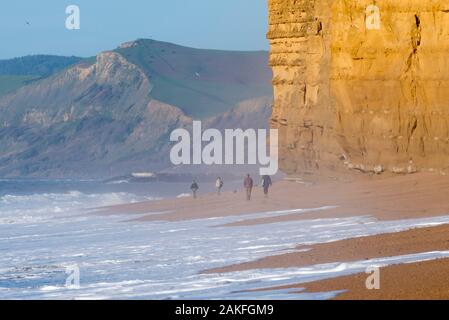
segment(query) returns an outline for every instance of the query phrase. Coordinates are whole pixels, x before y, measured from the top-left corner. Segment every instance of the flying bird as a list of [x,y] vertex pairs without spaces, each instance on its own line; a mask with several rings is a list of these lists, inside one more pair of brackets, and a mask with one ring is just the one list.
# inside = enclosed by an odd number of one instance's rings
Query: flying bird
[[31,25],[29,21],[26,21],[26,25],[30,26]]

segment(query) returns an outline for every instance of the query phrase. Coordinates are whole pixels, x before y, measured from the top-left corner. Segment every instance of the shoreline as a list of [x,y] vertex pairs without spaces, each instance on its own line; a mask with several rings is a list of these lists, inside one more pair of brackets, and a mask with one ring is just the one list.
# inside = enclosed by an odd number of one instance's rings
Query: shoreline
[[257,291],[280,290],[284,290],[288,289],[292,294],[297,293],[303,293],[340,292],[332,300],[449,300],[449,258],[445,258],[413,263],[406,263],[388,266],[380,268],[380,285],[379,289],[368,290],[365,285],[367,278],[370,274],[360,273],[323,280],[287,286],[283,286],[261,289]]
[[331,182],[309,185],[302,184],[291,181],[284,181],[276,182],[270,190],[269,198],[264,197],[261,187],[254,187],[252,201],[246,201],[244,193],[241,189],[236,192],[225,192],[220,196],[213,193],[199,195],[198,200],[190,197],[150,201],[97,208],[92,214],[132,214],[141,216],[132,220],[143,221],[177,221],[253,214],[263,212],[303,209],[312,209],[326,207],[336,207],[331,209],[300,214],[293,213],[276,217],[248,219],[228,225],[233,227],[312,219],[319,219],[361,216],[371,216],[381,221],[386,221],[441,216],[449,214],[449,200],[446,195],[449,194],[449,177],[423,173],[418,174],[381,178],[376,177],[356,180],[348,182]]
[[[220,197],[214,194],[200,195],[199,199],[185,198],[169,199],[101,208],[93,213],[102,215],[117,214],[134,214],[139,215],[127,221],[143,222],[154,221],[165,221],[169,222],[224,217],[243,217],[239,221],[216,226],[232,228],[243,226],[247,227],[293,221],[321,220],[356,217],[369,217],[375,221],[410,221],[418,218],[449,217],[449,177],[417,172],[417,174],[392,177],[374,177],[355,179],[351,181],[326,182],[308,185],[289,181],[281,181],[274,184],[268,198],[264,198],[261,188],[255,187],[252,201],[246,201],[243,191],[223,193]],[[434,226],[411,228],[404,231],[377,234],[329,242],[323,242],[309,246],[297,246],[294,252],[276,254],[255,261],[208,270],[204,270],[203,274],[211,274],[275,268],[297,268],[335,262],[361,261],[370,259],[449,250],[449,223],[444,221]],[[366,274],[358,274],[350,276],[339,277],[307,284],[301,284],[268,289],[297,289],[305,287],[307,292],[319,292],[342,291],[346,292],[336,298],[349,299],[363,299],[372,297],[373,293],[367,290],[359,290],[356,281],[361,278],[366,279]],[[376,293],[376,297],[397,297],[414,298],[422,295],[413,295],[413,289],[418,290],[426,276],[415,275],[418,269],[425,269],[426,263],[416,262],[385,267],[386,281],[397,282],[394,277],[399,274],[408,275],[419,279],[416,286],[405,286],[396,293],[394,288],[386,285],[384,294]],[[429,261],[429,269],[444,268],[449,264],[448,259]],[[278,212],[286,212],[267,217],[251,217],[251,214]],[[323,208],[330,207],[325,210],[305,212],[288,212],[290,210]],[[436,283],[449,274],[443,270],[439,273],[435,272]],[[435,296],[446,296],[439,290]],[[433,294],[429,290],[429,298]]]
[[297,252],[293,252],[266,257],[255,261],[214,269],[207,270],[203,273],[209,274],[216,273],[225,273],[260,269],[306,267],[312,265],[316,265],[336,262],[337,261],[354,262],[376,258],[399,256],[418,253],[436,251],[449,251],[449,224],[442,224],[444,225],[433,227],[416,228],[405,231],[352,238],[307,246],[300,246],[296,247]]

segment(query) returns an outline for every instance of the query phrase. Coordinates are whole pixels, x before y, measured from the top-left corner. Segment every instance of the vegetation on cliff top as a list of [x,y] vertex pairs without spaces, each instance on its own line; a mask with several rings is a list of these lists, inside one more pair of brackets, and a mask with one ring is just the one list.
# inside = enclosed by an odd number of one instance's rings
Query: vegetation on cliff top
[[44,78],[49,76],[64,69],[81,61],[83,58],[75,57],[68,57],[49,55],[32,55],[28,56],[4,60],[0,60],[0,96],[10,93],[19,88],[30,83],[34,80]]
[[151,96],[158,100],[178,107],[187,115],[197,118],[202,119],[228,111],[239,102],[244,100],[262,96],[272,96],[271,71],[266,67],[268,63],[268,52],[262,51],[247,52],[198,49],[181,46],[169,43],[145,39],[141,39],[121,47],[116,50],[130,62],[142,69],[152,84]]

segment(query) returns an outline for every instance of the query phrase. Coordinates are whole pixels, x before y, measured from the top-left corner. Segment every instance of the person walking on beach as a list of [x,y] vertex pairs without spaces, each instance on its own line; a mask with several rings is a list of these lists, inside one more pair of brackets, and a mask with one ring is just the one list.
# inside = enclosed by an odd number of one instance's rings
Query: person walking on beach
[[199,188],[199,187],[196,181],[194,180],[190,188],[192,190],[193,194],[193,198],[196,199],[197,197],[197,192]]
[[265,175],[263,176],[262,177],[262,185],[264,192],[265,197],[266,197],[267,199],[270,186],[272,186],[272,181],[270,176],[269,175]]
[[220,195],[221,194],[221,190],[224,184],[222,179],[220,178],[222,177],[218,177],[216,181],[217,195]]
[[244,180],[244,187],[246,191],[246,195],[247,201],[249,201],[251,200],[251,196],[253,185],[253,180],[250,175],[251,174],[247,174],[246,178]]

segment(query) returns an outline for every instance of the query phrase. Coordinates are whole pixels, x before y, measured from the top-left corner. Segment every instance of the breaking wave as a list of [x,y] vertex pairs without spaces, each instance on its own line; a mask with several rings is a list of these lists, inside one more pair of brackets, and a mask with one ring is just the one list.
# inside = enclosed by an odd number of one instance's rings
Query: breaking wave
[[152,197],[140,197],[130,193],[122,192],[116,192],[97,194],[89,194],[74,190],[63,193],[45,193],[25,195],[19,195],[7,194],[0,197],[0,224],[11,224],[37,222],[42,222],[50,219],[63,217],[67,215],[78,213],[83,209],[85,209],[148,200],[152,200]]

